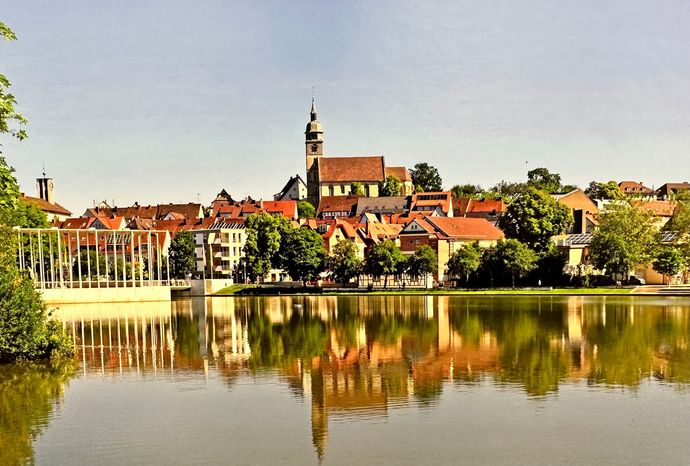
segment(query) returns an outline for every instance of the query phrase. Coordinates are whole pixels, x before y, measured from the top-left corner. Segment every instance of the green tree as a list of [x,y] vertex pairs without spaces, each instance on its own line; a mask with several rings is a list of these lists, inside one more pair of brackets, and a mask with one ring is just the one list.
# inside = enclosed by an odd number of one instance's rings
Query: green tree
[[625,196],[616,182],[614,181],[603,182],[591,181],[588,187],[584,191],[586,195],[592,199],[597,199],[620,200],[625,198]]
[[509,239],[505,240],[499,240],[496,246],[488,250],[482,258],[483,266],[493,274],[500,276],[506,273],[511,279],[512,287],[515,288],[515,279],[524,277],[531,271],[535,269],[538,256],[534,251],[524,244],[514,239]]
[[34,205],[20,199],[17,203],[12,215],[12,225],[28,228],[50,228],[51,226],[45,213]]
[[314,206],[310,202],[306,201],[299,201],[297,205],[298,213],[298,218],[303,219],[313,219],[316,215],[316,210]]
[[358,255],[357,247],[354,242],[346,240],[340,240],[333,249],[328,262],[328,267],[331,275],[336,282],[341,283],[348,283],[360,273],[362,265],[362,261]]
[[392,240],[388,239],[376,244],[372,247],[366,260],[366,271],[374,277],[384,277],[384,288],[387,288],[387,281],[389,276],[399,273],[400,265],[405,263],[405,258],[400,249]]
[[507,237],[519,240],[538,252],[545,251],[548,247],[553,236],[563,233],[572,224],[573,220],[571,211],[548,194],[533,187],[530,187],[510,204],[499,220],[498,225],[504,232]]
[[682,193],[677,200],[673,215],[663,228],[665,231],[674,232],[673,246],[680,252],[683,262],[683,268],[687,271],[690,267],[690,200],[686,199]]
[[489,193],[493,195],[490,197],[500,198],[508,200],[514,199],[527,190],[527,184],[518,182],[508,182],[503,180],[492,187]]
[[287,219],[281,216],[273,216],[264,212],[257,214],[252,214],[245,220],[244,224],[247,235],[247,240],[244,246],[245,263],[250,280],[255,281],[259,278],[263,278],[272,268],[278,267],[282,264],[281,257],[281,232],[285,231]]
[[[49,315],[40,294],[35,288],[32,280],[18,270],[16,252],[18,247],[16,235],[11,228],[21,215],[17,213],[20,203],[19,188],[13,174],[13,170],[0,156],[0,363],[15,361],[21,359],[40,359],[58,355],[72,354],[73,348],[58,322],[49,320]],[[5,76],[0,75],[0,134],[8,134],[20,140],[26,137],[24,130],[18,130],[13,127],[14,122],[21,125],[27,121],[14,110],[16,99],[6,91],[10,84]],[[5,24],[0,22],[0,36],[11,41],[16,38],[12,32]]]
[[683,266],[683,257],[680,251],[674,247],[662,247],[657,253],[652,265],[654,270],[663,275],[664,282],[668,276],[669,278],[669,286],[670,284],[670,278],[679,273]]
[[481,186],[472,184],[465,184],[461,185],[456,185],[451,188],[451,193],[454,198],[475,197],[483,193],[483,190]]
[[430,274],[434,274],[438,269],[438,260],[435,252],[429,245],[422,245],[417,248],[415,252],[407,261],[406,268],[409,275],[415,278],[424,277]]
[[471,274],[477,271],[481,263],[482,249],[477,242],[465,245],[451,254],[447,265],[448,273],[451,277],[464,276],[466,280],[466,285],[468,285]]
[[548,193],[553,193],[560,192],[562,187],[561,184],[561,178],[559,174],[555,173],[550,173],[548,169],[541,167],[528,171],[527,175],[528,179],[527,184],[529,186]]
[[350,188],[350,193],[351,195],[360,196],[360,197],[365,196],[365,189],[363,184],[359,182],[352,182]]
[[286,270],[293,280],[301,280],[305,285],[308,280],[316,279],[320,273],[324,270],[325,266],[326,253],[323,240],[317,232],[308,228],[292,228],[283,236],[282,241],[285,246],[285,251],[283,259],[283,266]]
[[618,275],[626,276],[636,265],[649,263],[654,256],[658,238],[657,232],[654,226],[653,214],[648,211],[634,208],[627,204],[613,208],[605,213],[598,215],[599,224],[593,235],[590,247],[590,259],[595,268],[606,271],[613,276]]
[[411,169],[409,169],[413,184],[418,192],[442,191],[442,180],[437,169],[425,162],[418,163]]
[[180,279],[192,274],[196,271],[196,267],[195,244],[192,232],[188,231],[183,231],[176,234],[171,242],[169,252],[169,260],[171,277]]
[[402,185],[400,179],[393,175],[388,175],[385,180],[380,186],[379,191],[380,196],[387,197],[400,196],[401,192]]

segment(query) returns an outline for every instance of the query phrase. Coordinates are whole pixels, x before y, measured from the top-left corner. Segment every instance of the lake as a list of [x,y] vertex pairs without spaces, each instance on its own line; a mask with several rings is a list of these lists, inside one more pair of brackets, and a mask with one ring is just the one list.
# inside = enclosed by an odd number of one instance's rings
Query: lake
[[55,314],[72,337],[78,353],[73,363],[0,365],[0,465],[9,464],[507,464],[690,464],[690,299],[642,297],[476,297],[436,296],[313,296],[180,299],[169,303],[77,305],[62,306]]

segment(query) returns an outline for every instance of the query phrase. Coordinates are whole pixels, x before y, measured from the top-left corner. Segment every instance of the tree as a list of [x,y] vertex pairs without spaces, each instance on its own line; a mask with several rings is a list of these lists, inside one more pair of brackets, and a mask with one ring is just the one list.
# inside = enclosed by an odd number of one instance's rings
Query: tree
[[[19,187],[13,174],[13,169],[0,156],[0,363],[11,362],[21,359],[41,359],[59,355],[70,355],[74,349],[58,322],[49,319],[49,314],[39,292],[35,289],[33,281],[18,269],[16,257],[17,245],[16,233],[10,229],[21,215],[18,211],[20,202]],[[6,91],[10,84],[6,77],[0,74],[0,134],[7,134],[20,140],[26,137],[24,130],[18,130],[13,127],[13,122],[22,125],[27,121],[13,109],[17,100]],[[16,40],[15,35],[4,23],[0,22],[0,36],[7,40]]]
[[549,246],[552,236],[561,234],[572,224],[573,220],[571,211],[548,194],[533,187],[529,187],[526,191],[511,203],[499,220],[498,225],[504,232],[507,238],[511,238],[519,240],[538,252],[544,251]]
[[183,278],[194,273],[196,269],[195,242],[192,233],[188,231],[183,231],[176,234],[171,243],[169,251],[169,255],[170,273],[173,278]]
[[310,219],[316,217],[316,210],[314,206],[310,202],[306,201],[299,201],[297,205],[298,214],[298,218],[303,219]]
[[548,169],[541,167],[528,171],[527,175],[528,179],[527,185],[546,192],[549,193],[555,193],[561,191],[561,178],[559,174],[555,173],[550,173]]
[[654,256],[656,246],[658,239],[654,223],[653,214],[649,211],[634,208],[628,204],[616,207],[598,216],[599,224],[593,235],[590,245],[590,259],[595,268],[606,271],[613,276],[618,275],[626,276],[636,265],[649,263]]
[[512,182],[508,182],[503,180],[492,187],[490,192],[495,193],[496,197],[505,198],[509,200],[518,196],[523,193],[527,190],[527,183]]
[[591,181],[588,187],[584,191],[586,195],[592,199],[599,199],[618,200],[625,199],[625,196],[618,185],[615,181],[609,181],[605,183],[595,181]]
[[680,252],[683,262],[683,266],[686,271],[690,268],[690,200],[687,199],[685,194],[680,194],[677,200],[673,215],[663,228],[665,231],[674,232],[673,246]]
[[425,162],[421,163],[417,163],[413,168],[409,170],[412,180],[412,182],[416,190],[421,192],[436,191],[442,191],[442,180],[436,168]]
[[482,194],[483,190],[481,186],[477,185],[469,184],[465,184],[461,185],[456,185],[451,188],[451,193],[454,198],[472,197],[477,195]]
[[328,267],[331,275],[334,280],[339,283],[348,283],[360,273],[362,265],[362,261],[358,255],[357,247],[354,242],[347,240],[341,240],[335,246],[329,258]]
[[496,246],[487,251],[483,258],[484,266],[493,274],[499,275],[504,274],[508,274],[511,278],[512,287],[515,288],[515,279],[523,277],[535,268],[538,255],[531,249],[524,244],[514,239],[509,239],[505,240],[499,240]]
[[306,281],[316,279],[325,266],[326,253],[323,240],[317,232],[308,228],[291,228],[283,236],[282,241],[285,245],[285,250],[283,259],[283,266],[286,270],[293,280],[299,280],[303,282],[306,287]]
[[358,182],[353,182],[352,184],[351,182],[350,193],[351,195],[360,196],[360,197],[365,196],[365,191],[364,186],[362,183]]
[[681,253],[675,247],[664,247],[658,251],[652,265],[654,270],[663,275],[663,279],[665,282],[667,275],[669,278],[669,286],[670,284],[670,277],[674,276],[679,273],[683,265],[683,258]]
[[373,276],[378,277],[384,276],[384,288],[387,287],[388,276],[399,272],[399,266],[405,262],[405,258],[400,249],[392,240],[387,239],[374,245],[371,250],[366,260],[366,271]]
[[406,267],[408,274],[414,278],[424,277],[430,274],[434,274],[438,269],[438,260],[435,251],[427,245],[422,245],[417,248],[415,252],[407,261]]
[[247,238],[244,248],[245,262],[249,278],[253,281],[259,278],[263,278],[271,269],[278,260],[281,243],[281,235],[280,226],[278,222],[279,217],[274,217],[267,213],[263,212],[262,213],[249,215],[245,221],[245,226]]
[[447,265],[448,273],[451,277],[456,276],[464,276],[466,279],[466,285],[468,285],[470,276],[473,273],[478,269],[481,263],[482,249],[477,242],[465,245],[451,254]]
[[385,180],[380,186],[379,193],[381,197],[386,197],[400,196],[401,192],[401,183],[400,179],[393,175],[388,175]]

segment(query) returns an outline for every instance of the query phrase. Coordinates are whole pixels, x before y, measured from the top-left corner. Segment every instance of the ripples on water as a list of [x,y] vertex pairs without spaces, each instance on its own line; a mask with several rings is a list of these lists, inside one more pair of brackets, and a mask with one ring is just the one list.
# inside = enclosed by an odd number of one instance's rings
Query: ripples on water
[[62,366],[0,366],[1,417],[0,464],[34,461],[46,464],[299,464],[325,462],[335,464],[454,463],[687,463],[690,458],[687,385],[690,380],[690,302],[682,299],[610,298],[484,298],[407,296],[403,297],[337,297],[217,298],[134,305],[63,306],[57,314],[77,346],[77,364]]

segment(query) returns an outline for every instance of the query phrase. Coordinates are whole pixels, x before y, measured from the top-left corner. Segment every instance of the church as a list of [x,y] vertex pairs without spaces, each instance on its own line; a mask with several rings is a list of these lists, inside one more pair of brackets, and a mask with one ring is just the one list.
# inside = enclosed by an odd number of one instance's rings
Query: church
[[412,179],[406,167],[386,167],[384,156],[332,157],[325,157],[323,151],[323,131],[321,123],[318,121],[315,101],[312,97],[310,120],[306,127],[305,136],[307,187],[307,199],[317,208],[323,196],[343,196],[351,194],[351,187],[354,182],[362,185],[365,197],[378,197],[380,186],[388,176],[393,175],[401,181],[401,196],[412,195],[413,189]]

